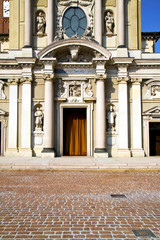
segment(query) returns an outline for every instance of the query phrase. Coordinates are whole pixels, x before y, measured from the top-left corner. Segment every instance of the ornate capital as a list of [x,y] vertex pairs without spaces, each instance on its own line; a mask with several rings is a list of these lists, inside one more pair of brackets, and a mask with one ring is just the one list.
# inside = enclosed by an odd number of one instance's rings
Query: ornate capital
[[11,78],[13,79],[8,79],[8,84],[13,85],[17,85],[19,83],[19,79],[17,78]]
[[107,74],[104,74],[100,75],[96,75],[95,78],[96,81],[102,80],[100,81],[105,81],[107,77]]
[[137,84],[137,85],[141,84],[142,80],[141,78],[131,78],[132,85],[133,84]]
[[44,74],[44,80],[47,81],[53,81],[54,82],[55,75],[54,74],[54,73],[50,74]]
[[129,77],[117,77],[117,81],[120,83],[125,83],[125,84],[129,81]]
[[31,84],[32,80],[32,76],[28,77],[30,76],[25,76],[21,78],[20,81],[21,83],[26,84]]

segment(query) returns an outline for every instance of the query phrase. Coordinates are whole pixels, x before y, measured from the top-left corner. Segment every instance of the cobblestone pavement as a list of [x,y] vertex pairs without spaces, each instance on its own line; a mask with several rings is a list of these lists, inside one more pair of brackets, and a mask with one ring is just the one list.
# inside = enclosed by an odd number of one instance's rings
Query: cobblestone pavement
[[[0,171],[0,199],[1,203],[0,214],[0,239],[95,239],[160,239],[160,172],[78,172],[31,171]],[[131,230],[151,230],[155,237],[136,237]],[[112,198],[110,194],[125,194],[127,198]]]

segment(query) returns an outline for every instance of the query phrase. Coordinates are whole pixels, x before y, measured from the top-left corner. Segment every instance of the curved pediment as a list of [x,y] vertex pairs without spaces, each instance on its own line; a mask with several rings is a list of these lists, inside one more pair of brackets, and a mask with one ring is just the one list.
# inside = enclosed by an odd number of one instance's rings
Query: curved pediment
[[74,61],[81,62],[91,62],[93,58],[102,58],[108,61],[111,57],[111,53],[107,50],[93,41],[90,41],[82,39],[68,39],[66,40],[61,40],[57,42],[53,42],[53,43],[49,45],[38,53],[38,58],[41,60],[48,60],[56,57],[58,62],[76,62]]

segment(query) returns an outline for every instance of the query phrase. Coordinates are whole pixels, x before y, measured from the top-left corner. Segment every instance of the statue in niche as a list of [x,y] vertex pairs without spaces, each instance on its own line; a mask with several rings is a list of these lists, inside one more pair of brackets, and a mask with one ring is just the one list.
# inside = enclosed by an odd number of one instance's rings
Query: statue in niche
[[6,99],[6,96],[4,92],[4,84],[1,80],[0,83],[0,99]]
[[107,130],[110,131],[115,131],[115,123],[116,113],[114,111],[113,105],[110,105],[109,107],[109,111],[107,113]]
[[37,23],[36,28],[37,31],[36,31],[38,35],[44,35],[45,33],[46,22],[45,17],[45,13],[41,11],[38,13],[38,15],[36,19],[36,25]]
[[43,114],[42,110],[38,107],[37,107],[34,115],[35,117],[35,130],[42,130],[43,126]]
[[105,16],[106,30],[107,34],[113,34],[114,22],[114,17],[113,17],[111,12],[109,11],[108,10],[106,17]]

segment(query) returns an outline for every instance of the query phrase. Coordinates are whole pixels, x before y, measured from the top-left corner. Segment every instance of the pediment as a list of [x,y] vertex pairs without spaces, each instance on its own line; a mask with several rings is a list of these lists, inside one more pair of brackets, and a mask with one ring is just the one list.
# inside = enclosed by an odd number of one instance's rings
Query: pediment
[[3,111],[5,110],[0,109],[0,116],[4,116],[7,115],[7,112]]
[[157,79],[150,79],[145,82],[145,84],[149,86],[160,85],[160,78],[155,78]]
[[143,113],[144,116],[151,116],[160,115],[160,107],[158,106],[156,106],[148,110]]
[[102,58],[108,61],[111,57],[111,53],[106,49],[99,45],[95,42],[82,39],[64,39],[66,40],[61,40],[57,42],[53,42],[53,43],[49,45],[41,51],[37,55],[40,60],[51,60],[56,58],[58,63],[59,62],[92,62],[93,57],[94,58],[98,58],[98,59]]

